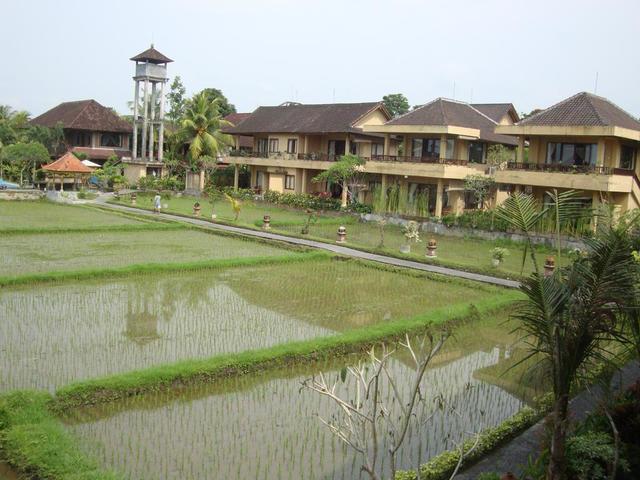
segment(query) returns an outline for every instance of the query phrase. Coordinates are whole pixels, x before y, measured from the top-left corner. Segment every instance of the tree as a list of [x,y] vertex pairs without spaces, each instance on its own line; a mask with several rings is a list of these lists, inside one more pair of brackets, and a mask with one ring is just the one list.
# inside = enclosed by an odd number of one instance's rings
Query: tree
[[[362,158],[352,154],[347,154],[342,156],[339,160],[333,163],[330,167],[313,178],[314,182],[326,181],[330,184],[336,183],[340,184],[342,188],[341,203],[341,207],[346,207],[348,199],[349,185],[352,180],[363,171],[363,166],[365,162]],[[352,199],[354,196],[354,192],[352,192]]]
[[[547,364],[553,383],[554,402],[552,415],[553,427],[547,478],[551,480],[564,480],[566,476],[566,458],[565,451],[568,423],[568,403],[571,389],[585,367],[593,359],[603,360],[606,356],[606,342],[617,334],[619,318],[627,318],[637,305],[637,266],[633,258],[629,224],[609,225],[598,229],[593,239],[584,239],[589,251],[570,265],[550,275],[540,275],[534,246],[530,237],[536,225],[548,210],[539,210],[530,196],[515,192],[497,211],[497,215],[525,235],[535,271],[522,283],[521,290],[527,298],[518,303],[513,315],[520,323],[529,347],[529,354],[523,361],[537,355]],[[577,204],[573,198],[556,197],[556,204],[553,208],[560,219]],[[561,228],[558,220],[557,229]]]
[[6,146],[21,141],[25,140],[24,135],[25,131],[29,129],[29,114],[24,111],[14,111],[9,105],[0,105],[0,145]]
[[38,142],[45,146],[45,147],[51,156],[55,156],[64,153],[65,149],[65,143],[63,125],[60,121],[53,128],[37,125],[32,126],[25,132],[25,140],[29,142]]
[[408,100],[403,94],[399,93],[395,94],[390,94],[383,96],[383,102],[385,106],[392,116],[392,117],[396,117],[408,112],[410,107]]
[[494,177],[478,174],[474,174],[472,175],[467,175],[464,180],[464,187],[466,191],[471,191],[478,204],[478,208],[482,208],[486,199],[488,198],[495,187],[496,183]]
[[201,92],[190,101],[183,118],[179,134],[183,142],[188,145],[188,152],[192,169],[201,168],[201,157],[211,157],[215,158],[222,153],[225,147],[232,145],[231,137],[221,132],[222,128],[231,124],[222,119],[219,110],[219,99],[211,100],[205,93]]
[[494,167],[503,168],[509,161],[513,159],[513,151],[501,144],[494,144],[489,147],[487,151],[487,164]]
[[43,164],[48,162],[50,158],[47,150],[41,143],[35,142],[25,143],[19,142],[2,148],[2,154],[0,158],[0,176],[7,171],[9,178],[18,179],[21,186],[24,182],[24,178],[30,167],[32,174],[29,178],[33,181],[36,169]]
[[239,199],[232,196],[225,192],[224,195],[225,198],[229,203],[234,213],[234,221],[235,223],[238,219],[239,215],[241,212],[243,206],[243,202]]
[[204,94],[208,99],[211,102],[218,99],[218,110],[221,117],[224,117],[232,113],[236,113],[236,109],[235,105],[231,104],[221,90],[214,88],[204,88],[198,95]]
[[186,92],[186,89],[182,83],[180,76],[176,76],[170,86],[170,91],[166,94],[169,105],[167,116],[172,123],[179,124],[185,112],[186,108],[187,100],[185,96]]

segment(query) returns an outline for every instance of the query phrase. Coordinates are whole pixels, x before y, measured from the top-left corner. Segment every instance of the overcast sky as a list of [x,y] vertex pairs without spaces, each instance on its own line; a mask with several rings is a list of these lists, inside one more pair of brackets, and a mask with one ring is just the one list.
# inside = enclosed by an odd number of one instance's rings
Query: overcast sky
[[260,105],[276,105],[288,100],[310,103],[376,101],[388,93],[403,92],[414,106],[440,96],[475,102],[513,102],[519,112],[545,107],[575,93],[594,90],[598,73],[597,91],[636,116],[640,115],[640,1],[540,0],[530,1],[294,0],[164,0],[150,1],[2,0],[0,102],[36,115],[64,101],[92,98],[125,114],[133,93],[133,63],[127,59],[154,44],[158,50],[176,61],[168,66],[170,78],[180,74],[189,94],[206,87],[220,88],[239,111],[251,111]]

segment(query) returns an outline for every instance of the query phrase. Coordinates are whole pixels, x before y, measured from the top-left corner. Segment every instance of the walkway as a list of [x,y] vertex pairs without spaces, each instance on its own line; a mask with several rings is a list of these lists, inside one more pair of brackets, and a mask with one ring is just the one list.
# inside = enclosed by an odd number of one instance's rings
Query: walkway
[[215,223],[202,219],[186,217],[165,213],[156,214],[148,211],[133,207],[106,203],[103,196],[96,203],[105,207],[132,213],[188,223],[209,229],[235,233],[264,239],[275,240],[292,244],[319,249],[342,255],[381,263],[395,266],[408,268],[476,281],[511,288],[516,288],[520,286],[519,282],[510,280],[433,265],[376,254],[366,252],[341,245],[303,239],[262,231]]
[[[533,459],[540,450],[541,441],[544,437],[545,431],[544,421],[541,420],[505,445],[491,453],[459,474],[455,476],[455,480],[475,480],[482,472],[496,472],[501,475],[509,471],[513,472],[518,478],[521,474],[528,461],[530,455]],[[611,392],[603,390],[602,386],[596,385],[590,389],[582,392],[572,399],[569,406],[569,410],[572,421],[579,421],[584,419],[597,408],[603,395],[609,395],[613,392],[620,392],[635,383],[640,377],[640,364],[636,361],[632,361],[613,376],[610,388]]]

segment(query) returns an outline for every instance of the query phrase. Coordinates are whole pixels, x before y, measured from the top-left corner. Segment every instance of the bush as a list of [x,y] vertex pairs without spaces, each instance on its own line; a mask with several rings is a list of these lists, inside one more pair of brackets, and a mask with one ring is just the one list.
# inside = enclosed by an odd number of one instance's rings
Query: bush
[[185,189],[184,181],[175,176],[155,177],[156,176],[147,175],[147,176],[140,178],[138,182],[138,188],[141,190],[163,190],[180,191]]
[[285,205],[303,209],[324,210],[332,210],[339,211],[341,207],[340,201],[330,198],[324,198],[320,196],[302,193],[281,193],[273,191],[267,191],[264,195],[264,200],[277,205]]
[[226,194],[234,198],[241,200],[254,200],[255,192],[251,189],[240,189],[240,188],[236,190],[232,187],[226,186],[221,187],[217,187],[217,191],[222,194]]
[[[608,477],[609,466],[613,464],[615,453],[615,449],[612,438],[609,434],[601,432],[588,432],[582,435],[577,435],[568,439],[567,444],[567,463],[570,478],[582,480],[606,480]],[[620,467],[625,470],[626,462],[622,459],[620,459]]]

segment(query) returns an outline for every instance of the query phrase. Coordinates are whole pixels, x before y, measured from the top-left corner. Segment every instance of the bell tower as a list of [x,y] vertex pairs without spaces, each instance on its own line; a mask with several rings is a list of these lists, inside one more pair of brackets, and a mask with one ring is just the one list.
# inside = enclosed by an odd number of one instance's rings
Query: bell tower
[[137,163],[159,165],[163,160],[164,124],[164,85],[168,81],[167,72],[167,64],[173,61],[155,49],[152,43],[150,48],[130,59],[136,63],[134,79],[135,85],[134,98],[132,162]]

